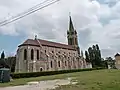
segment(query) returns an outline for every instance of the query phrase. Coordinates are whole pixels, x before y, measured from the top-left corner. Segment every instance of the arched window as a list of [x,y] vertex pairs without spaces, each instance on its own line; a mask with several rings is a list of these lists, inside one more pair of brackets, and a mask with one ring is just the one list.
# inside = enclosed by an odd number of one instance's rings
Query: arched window
[[27,51],[28,50],[24,49],[24,60],[27,60]]
[[34,50],[32,48],[31,53],[31,60],[35,59],[34,58]]
[[46,54],[46,49],[45,52]]
[[58,65],[60,68],[60,61],[58,61]]
[[43,71],[43,68],[40,68],[40,71]]
[[39,50],[37,50],[37,60],[39,60]]
[[50,65],[51,63],[51,69],[53,66],[53,62],[51,60]]

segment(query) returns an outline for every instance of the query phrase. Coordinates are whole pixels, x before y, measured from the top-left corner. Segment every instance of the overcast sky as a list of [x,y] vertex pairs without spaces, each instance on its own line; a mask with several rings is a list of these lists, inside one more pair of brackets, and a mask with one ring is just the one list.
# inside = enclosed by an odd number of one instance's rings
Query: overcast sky
[[[22,19],[8,25],[1,27],[0,28],[0,52],[4,51],[9,55],[15,54],[16,50],[17,50],[17,46],[23,42],[28,38],[34,38],[35,33],[38,37],[39,38],[54,41],[56,42],[67,43],[66,33],[68,28],[68,23],[69,19],[68,17],[70,11],[73,20],[74,26],[78,33],[79,41],[79,45],[82,50],[85,50],[90,46],[94,44],[99,44],[102,54],[103,57],[111,56],[113,57],[115,53],[119,52],[120,50],[120,0],[61,0],[55,4],[41,10],[33,14],[23,18]],[[0,21],[1,21],[17,14],[25,11],[35,5],[45,0],[0,0]]]

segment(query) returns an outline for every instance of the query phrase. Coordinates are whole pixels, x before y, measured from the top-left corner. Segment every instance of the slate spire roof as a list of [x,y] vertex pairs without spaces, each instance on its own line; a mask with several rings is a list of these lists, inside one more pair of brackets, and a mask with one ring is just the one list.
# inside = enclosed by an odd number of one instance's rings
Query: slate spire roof
[[74,27],[71,16],[68,17],[70,18],[69,25],[69,29],[70,31],[74,31]]

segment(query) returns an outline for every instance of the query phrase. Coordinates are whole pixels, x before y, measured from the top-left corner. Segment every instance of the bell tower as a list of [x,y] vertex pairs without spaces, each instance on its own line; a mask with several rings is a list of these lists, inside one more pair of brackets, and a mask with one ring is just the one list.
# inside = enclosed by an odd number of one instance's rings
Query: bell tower
[[68,45],[72,45],[75,49],[76,47],[76,49],[78,52],[79,55],[80,53],[79,46],[78,45],[78,41],[77,32],[74,28],[74,27],[71,16],[69,14],[69,27],[67,31]]

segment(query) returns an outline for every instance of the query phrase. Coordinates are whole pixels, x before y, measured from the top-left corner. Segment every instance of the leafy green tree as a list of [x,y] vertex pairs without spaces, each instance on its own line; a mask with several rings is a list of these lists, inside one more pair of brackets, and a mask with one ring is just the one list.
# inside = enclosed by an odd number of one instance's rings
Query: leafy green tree
[[92,46],[93,54],[92,52],[93,56],[93,61],[96,66],[96,56],[97,58],[96,54],[97,56],[96,51],[97,53],[95,45]]
[[99,47],[97,43],[96,45],[96,49],[99,50]]
[[4,50],[1,54],[0,63],[0,68],[2,68],[6,67],[5,61],[5,57]]
[[94,60],[94,56],[92,47],[89,47],[88,50],[89,57],[90,61],[91,62],[93,67],[95,66]]
[[101,56],[101,52],[99,48],[98,44],[96,44],[96,62],[97,66],[101,66],[101,62],[102,60]]
[[90,62],[89,63],[91,62],[89,58],[89,55],[87,51],[85,51],[85,58],[86,62]]
[[4,59],[5,57],[4,50],[1,54],[1,59]]
[[109,64],[111,68],[115,68],[115,59],[114,61],[112,57],[106,57],[105,61],[106,61],[108,66]]
[[92,45],[94,46],[88,48],[89,61],[91,61],[93,67],[100,67],[102,62],[101,55],[101,50],[100,52],[99,47],[97,43],[96,45]]
[[10,63],[9,64],[11,71],[12,72],[16,71],[15,70],[16,61],[16,57],[15,57],[11,56],[13,57],[8,57],[8,59]]
[[108,64],[107,61],[101,61],[101,67],[108,68]]
[[6,65],[10,68],[11,72],[14,72],[15,70],[16,61],[16,57],[12,56],[9,57],[5,59]]

